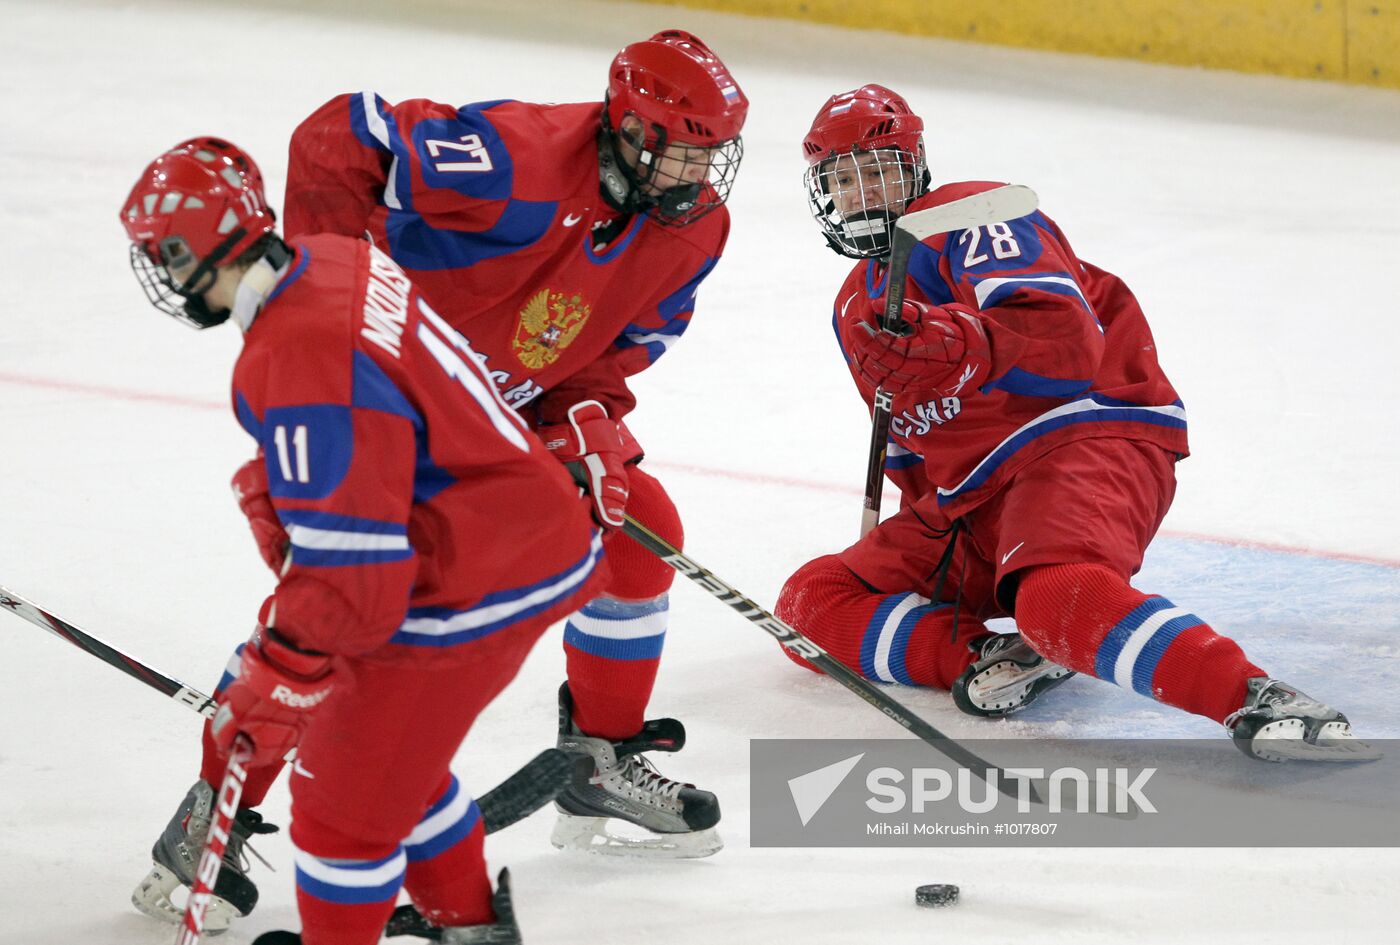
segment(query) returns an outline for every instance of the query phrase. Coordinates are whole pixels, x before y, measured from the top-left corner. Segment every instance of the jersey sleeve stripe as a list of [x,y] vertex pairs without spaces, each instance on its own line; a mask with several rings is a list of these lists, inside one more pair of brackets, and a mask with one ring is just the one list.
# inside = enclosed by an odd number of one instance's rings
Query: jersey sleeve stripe
[[371,534],[352,531],[336,531],[294,525],[287,529],[293,547],[308,550],[344,551],[351,550],[381,551],[408,550],[409,543],[406,535]]
[[998,389],[1021,396],[1046,397],[1064,399],[1076,398],[1085,394],[1092,385],[1092,380],[1059,379],[1042,376],[1013,366],[1000,378],[983,387],[984,391]]
[[1102,326],[1078,284],[1066,273],[1054,273],[1040,276],[1021,276],[990,278],[978,281],[973,286],[979,310],[999,305],[1016,292],[1024,289],[1044,291],[1075,298],[1092,318],[1102,333]]

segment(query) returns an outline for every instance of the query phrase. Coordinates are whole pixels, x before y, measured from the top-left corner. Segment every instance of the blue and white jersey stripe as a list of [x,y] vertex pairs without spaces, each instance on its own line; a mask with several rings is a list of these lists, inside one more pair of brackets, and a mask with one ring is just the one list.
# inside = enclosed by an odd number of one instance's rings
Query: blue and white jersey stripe
[[1079,284],[1065,271],[1046,274],[987,278],[975,282],[973,286],[979,310],[997,306],[1016,291],[1023,289],[1033,289],[1070,297],[1076,299],[1093,319],[1101,334],[1103,329],[1092,306],[1085,296]]
[[669,595],[663,594],[647,601],[625,601],[603,597],[592,600],[568,619],[563,643],[595,656],[619,660],[658,659],[664,646],[669,610]]
[[374,564],[402,561],[413,555],[405,524],[308,510],[279,510],[279,516],[289,535],[294,563],[304,567],[321,567]]
[[659,328],[647,329],[631,324],[617,340],[616,345],[621,348],[634,347],[644,347],[648,349],[648,357],[653,363],[676,343],[688,326],[688,320],[678,318]]
[[938,487],[938,505],[943,506],[989,481],[999,468],[1017,452],[1038,438],[1069,426],[1084,423],[1129,422],[1186,429],[1186,411],[1179,401],[1171,405],[1147,406],[1128,404],[1095,394],[1084,397],[1057,407],[1044,413],[1023,425],[1007,437],[978,463],[963,481],[951,488]]
[[454,775],[448,790],[426,813],[403,844],[409,862],[416,862],[436,857],[470,835],[481,820],[481,813],[475,799],[460,789],[460,784]]
[[860,659],[862,672],[867,678],[908,685],[916,684],[906,671],[905,654],[914,630],[920,619],[932,612],[952,605],[945,604],[932,605],[930,599],[914,593],[887,596],[880,604],[867,625],[862,641]]
[[904,469],[923,463],[923,457],[917,453],[904,447],[891,438],[887,445],[886,461],[885,465],[886,469]]
[[382,99],[371,91],[361,91],[358,109],[352,109],[352,127],[362,120],[364,125],[356,128],[357,132],[364,132],[383,149],[393,154],[387,174],[382,199],[385,205],[391,209],[402,210],[403,204],[398,195],[399,157],[389,123],[379,110]]
[[242,642],[234,650],[214,691],[216,697],[222,693],[224,689],[241,675],[241,658],[247,644]]
[[469,643],[549,609],[568,597],[592,574],[602,554],[602,537],[596,531],[583,558],[560,573],[533,584],[485,595],[475,606],[462,610],[439,608],[411,608],[404,622],[389,642],[417,646],[445,647]]
[[341,904],[360,904],[379,903],[396,898],[404,880],[408,860],[402,846],[385,859],[373,861],[321,859],[294,846],[293,851],[297,885],[300,890],[325,901]]
[[1095,676],[1148,697],[1154,697],[1152,682],[1153,675],[1168,647],[1183,631],[1205,624],[1202,619],[1162,597],[1150,597],[1116,624],[1100,644],[1095,659]]

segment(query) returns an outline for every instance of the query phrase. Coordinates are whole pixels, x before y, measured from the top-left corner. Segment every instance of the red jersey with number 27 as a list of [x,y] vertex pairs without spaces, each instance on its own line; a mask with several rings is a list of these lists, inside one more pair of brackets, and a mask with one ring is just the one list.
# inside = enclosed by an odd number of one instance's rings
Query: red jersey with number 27
[[[285,222],[290,237],[322,231],[370,237],[405,269],[447,321],[468,339],[513,407],[532,403],[543,422],[563,422],[569,406],[586,399],[600,400],[617,420],[635,405],[625,379],[651,365],[678,340],[689,324],[698,287],[718,260],[728,233],[728,211],[723,207],[684,227],[663,226],[645,214],[621,221],[600,197],[598,143],[602,103],[544,105],[502,100],[456,107],[418,99],[392,105],[370,92],[337,96],[310,116],[295,130],[290,147]],[[603,247],[595,246],[594,231],[613,226]]]

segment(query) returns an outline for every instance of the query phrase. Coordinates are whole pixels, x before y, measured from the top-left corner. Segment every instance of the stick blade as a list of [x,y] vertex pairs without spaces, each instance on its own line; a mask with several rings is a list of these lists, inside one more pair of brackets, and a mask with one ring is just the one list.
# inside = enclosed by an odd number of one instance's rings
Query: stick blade
[[910,233],[916,240],[921,241],[931,236],[958,231],[1019,218],[1034,212],[1038,207],[1038,197],[1032,189],[1023,185],[1006,185],[943,204],[903,215],[896,224],[897,228]]
[[499,785],[478,799],[486,834],[494,833],[523,819],[554,800],[555,796],[567,785],[571,777],[574,760],[558,749],[551,748],[545,750]]

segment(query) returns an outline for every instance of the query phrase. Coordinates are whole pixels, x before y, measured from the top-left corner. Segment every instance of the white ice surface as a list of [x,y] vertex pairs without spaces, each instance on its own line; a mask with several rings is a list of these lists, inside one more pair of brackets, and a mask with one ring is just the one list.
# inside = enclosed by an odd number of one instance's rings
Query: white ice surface
[[[0,84],[7,101],[0,139],[0,431],[0,581],[165,670],[209,689],[270,585],[224,484],[250,447],[227,410],[227,376],[239,342],[232,328],[196,336],[149,310],[128,272],[117,207],[140,168],[162,148],[195,133],[225,134],[255,154],[279,200],[287,136],[298,120],[332,93],[370,87],[388,98],[582,100],[597,98],[613,51],[661,26],[687,25],[720,50],[753,101],[728,253],[703,290],[694,326],[658,369],[643,377],[633,425],[685,514],[691,554],[758,600],[771,603],[785,576],[811,556],[849,544],[858,523],[867,425],[830,338],[830,299],[844,272],[805,214],[797,142],[825,96],[873,80],[901,89],[924,116],[935,179],[1004,179],[1031,184],[1084,258],[1124,276],[1147,308],[1166,367],[1189,408],[1195,456],[1185,463],[1168,530],[1400,562],[1400,389],[1394,281],[1400,254],[1400,94],[1352,87],[1145,66],[612,3],[432,3],[437,12],[328,17],[323,10],[190,2],[0,3]],[[747,738],[896,736],[898,730],[835,685],[792,668],[761,634],[691,587],[681,586],[652,711],[684,719],[691,744],[663,768],[720,793],[729,848],[709,861],[648,866],[559,855],[547,846],[548,815],[492,839],[491,862],[512,865],[529,943],[1237,942],[1261,937],[1333,943],[1394,942],[1395,851],[1044,850],[792,851],[748,848]],[[0,943],[159,943],[172,936],[125,905],[154,837],[194,775],[196,719],[95,660],[9,617],[0,620]],[[1177,538],[1159,540],[1138,583],[1200,612],[1276,673],[1347,709],[1364,735],[1399,736],[1400,569]],[[958,715],[941,692],[897,692],[950,735],[1214,735],[1214,726],[1082,679],[1016,721],[990,728]],[[561,662],[556,629],[481,723],[455,767],[478,793],[550,741]],[[225,942],[296,924],[287,846],[277,837],[261,846],[280,872],[259,871],[264,903]],[[911,906],[914,885],[958,882],[964,902],[935,914]],[[266,810],[284,821],[286,792],[276,788]]]

